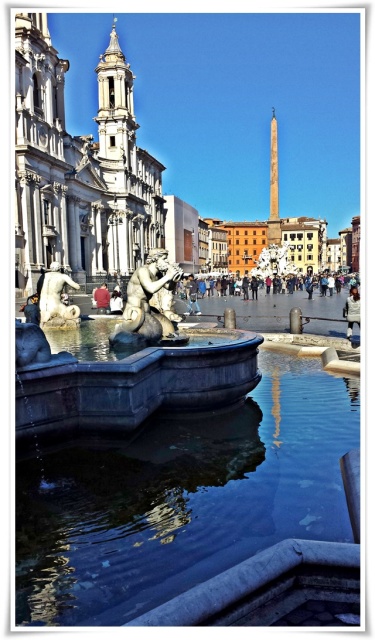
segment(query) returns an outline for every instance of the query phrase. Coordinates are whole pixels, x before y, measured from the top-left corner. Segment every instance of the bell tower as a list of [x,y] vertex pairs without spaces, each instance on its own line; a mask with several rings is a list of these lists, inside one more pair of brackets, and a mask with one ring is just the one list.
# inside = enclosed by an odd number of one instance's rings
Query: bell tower
[[281,242],[281,224],[279,216],[279,189],[278,166],[278,147],[277,124],[275,113],[275,109],[273,107],[273,115],[271,121],[271,147],[270,170],[270,217],[268,221],[268,240],[269,244],[275,244],[279,245]]
[[136,130],[140,127],[136,122],[134,111],[133,88],[134,76],[121,50],[116,31],[116,17],[112,26],[109,45],[104,54],[100,54],[100,61],[95,70],[97,74],[99,95],[98,96],[98,115],[94,119],[99,125],[99,159],[116,160],[122,160],[128,171],[135,173],[136,167]]

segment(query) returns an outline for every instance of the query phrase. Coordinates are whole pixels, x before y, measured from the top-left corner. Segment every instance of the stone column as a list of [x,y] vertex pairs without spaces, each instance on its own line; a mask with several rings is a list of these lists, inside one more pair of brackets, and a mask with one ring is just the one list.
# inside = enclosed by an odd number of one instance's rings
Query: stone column
[[102,206],[96,206],[94,210],[95,229],[94,236],[96,239],[97,246],[98,248],[96,254],[96,269],[99,271],[103,271],[103,249],[102,242],[103,244],[101,221],[101,216]]
[[72,271],[77,271],[81,269],[80,246],[78,246],[79,237],[78,230],[79,215],[78,206],[80,198],[76,196],[68,196],[68,217],[69,235],[70,247],[71,265]]
[[61,239],[62,251],[61,262],[66,268],[70,269],[70,258],[68,238],[68,232],[67,209],[67,194],[68,188],[64,185],[62,186],[61,205]]
[[47,264],[44,257],[43,244],[43,232],[42,221],[43,213],[41,209],[41,195],[39,185],[34,190],[34,214],[35,236],[36,261],[38,265]]
[[132,271],[134,270],[134,263],[133,242],[133,226],[132,215],[129,216],[128,227],[128,236],[129,258],[129,270]]
[[271,156],[270,179],[270,219],[272,220],[279,219],[279,206],[278,183],[278,151],[277,128],[277,121],[274,114],[271,123]]

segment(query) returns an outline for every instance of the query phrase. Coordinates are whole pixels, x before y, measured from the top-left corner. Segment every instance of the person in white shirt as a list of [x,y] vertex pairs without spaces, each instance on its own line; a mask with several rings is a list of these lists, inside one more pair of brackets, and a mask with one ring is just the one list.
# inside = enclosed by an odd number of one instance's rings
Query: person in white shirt
[[122,315],[123,311],[123,302],[120,291],[114,290],[110,299],[110,311],[112,315]]
[[335,286],[335,278],[332,276],[334,275],[329,275],[328,278],[328,288],[330,296],[332,297]]

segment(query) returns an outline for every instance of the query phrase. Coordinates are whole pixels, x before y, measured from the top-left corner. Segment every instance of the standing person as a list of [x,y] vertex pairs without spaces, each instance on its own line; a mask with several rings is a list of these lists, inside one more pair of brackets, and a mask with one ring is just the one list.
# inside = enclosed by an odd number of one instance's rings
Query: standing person
[[346,301],[346,315],[348,323],[347,334],[347,338],[350,342],[352,339],[353,326],[356,322],[360,329],[360,295],[357,286],[352,286],[350,290],[350,294]]
[[273,290],[273,294],[277,294],[278,292],[278,279],[276,275],[275,275],[272,280]]
[[228,282],[225,276],[223,276],[223,278],[221,280],[221,292],[222,296],[226,297],[227,294]]
[[229,280],[229,296],[234,296],[234,292],[235,286],[233,285],[235,285],[233,277],[232,276]]
[[122,297],[120,292],[115,289],[112,294],[112,295],[110,299],[110,310],[112,315],[122,315],[123,311],[123,302]]
[[308,294],[308,299],[310,300],[314,299],[312,298],[313,292],[313,278],[311,275],[307,275],[305,281],[305,287],[306,291]]
[[110,309],[110,294],[107,287],[107,283],[102,283],[100,287],[94,293],[94,299],[97,304],[98,313],[104,313]]
[[281,293],[284,294],[286,293],[286,279],[287,278],[283,277],[281,279]]
[[250,286],[252,293],[252,300],[258,300],[258,281],[256,277],[254,276],[252,276],[250,284]]
[[295,284],[296,280],[294,276],[290,276],[287,282],[288,293],[291,294],[295,293],[294,292]]
[[332,274],[328,277],[328,285],[329,295],[333,297],[333,293],[335,285],[335,279]]
[[202,300],[205,296],[206,292],[206,285],[203,279],[199,279],[197,283],[199,292],[201,294]]
[[221,280],[222,279],[218,278],[215,286],[219,297],[222,293]]
[[341,293],[342,284],[340,276],[336,276],[335,279],[335,284],[336,292],[337,294]]
[[211,291],[209,278],[207,277],[205,281],[205,285],[206,289],[207,297],[211,297],[210,296]]
[[270,294],[270,290],[272,282],[272,280],[270,276],[268,275],[266,278],[265,282],[266,284],[266,294]]
[[35,324],[39,326],[40,324],[40,310],[38,305],[39,301],[39,295],[36,293],[27,298],[26,304],[20,309],[24,314],[26,319],[25,322],[27,323],[31,323]]
[[197,301],[198,291],[198,284],[195,279],[193,274],[189,274],[188,282],[186,286],[189,293],[188,309],[183,315],[190,315],[193,311],[193,304],[195,308],[195,315],[201,315],[201,311],[199,305]]
[[326,276],[324,274],[321,278],[320,282],[321,288],[321,296],[325,298],[326,294],[328,286],[328,280]]
[[211,276],[209,280],[210,290],[210,296],[213,297],[214,295],[215,285],[215,281],[213,277]]
[[244,294],[243,300],[245,301],[249,301],[249,280],[247,276],[245,275],[242,281],[242,287]]

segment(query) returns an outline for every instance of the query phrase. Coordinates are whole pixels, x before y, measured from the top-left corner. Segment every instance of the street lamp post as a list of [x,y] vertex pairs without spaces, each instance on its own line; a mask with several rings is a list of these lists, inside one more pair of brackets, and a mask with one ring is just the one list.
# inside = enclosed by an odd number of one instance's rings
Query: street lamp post
[[192,229],[192,248],[193,266],[193,277],[195,274],[195,247],[194,238],[195,236],[194,229]]

